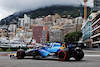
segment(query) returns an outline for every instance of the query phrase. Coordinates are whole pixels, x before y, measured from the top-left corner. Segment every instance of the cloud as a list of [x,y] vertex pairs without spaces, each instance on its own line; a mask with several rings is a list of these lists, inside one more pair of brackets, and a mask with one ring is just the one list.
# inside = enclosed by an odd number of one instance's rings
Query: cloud
[[3,10],[1,7],[0,10],[0,19],[2,19],[12,14],[14,13],[9,11]]
[[[11,15],[11,11],[13,14],[13,12],[27,10],[35,10],[35,9],[47,6],[56,5],[69,5],[78,6],[79,4],[77,0],[0,0],[0,8],[3,8],[2,12],[3,11],[10,12]],[[87,0],[89,1],[88,6],[92,6],[91,5],[90,1],[93,1],[91,0]],[[83,5],[83,0],[79,0],[80,1]],[[1,18],[1,14],[0,16]]]

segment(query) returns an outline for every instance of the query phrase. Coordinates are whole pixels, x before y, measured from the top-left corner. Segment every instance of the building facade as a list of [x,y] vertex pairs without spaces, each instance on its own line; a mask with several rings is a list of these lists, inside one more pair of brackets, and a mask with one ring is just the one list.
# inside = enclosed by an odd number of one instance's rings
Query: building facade
[[92,34],[91,38],[93,41],[92,40],[92,45],[95,47],[96,46],[100,47],[100,11],[98,11],[95,18],[92,20],[92,26],[91,24],[92,31],[91,29]]
[[83,33],[82,37],[83,43],[87,45],[84,45],[89,48],[90,47],[92,47],[92,39],[90,38],[91,36],[91,23],[93,18],[95,17],[96,13],[91,13],[89,17],[88,17],[86,21],[84,21],[81,29],[82,29],[82,35]]
[[17,25],[15,24],[10,24],[8,30],[10,30],[12,32],[16,32]]
[[93,4],[94,2],[94,6],[92,10],[92,11],[96,11],[100,10],[100,0],[92,0],[94,1]]
[[54,29],[50,31],[49,32],[49,41],[52,42],[64,42],[64,38],[63,31],[59,29]]
[[26,27],[24,28],[27,32],[28,30],[29,29],[32,24],[33,26],[33,19],[32,19],[28,16],[25,14],[24,13],[24,18],[19,18],[18,21],[19,19],[18,26],[19,27]]
[[48,27],[46,26],[33,26],[33,37],[32,38],[36,40],[37,44],[38,43],[44,44],[47,43],[48,37]]

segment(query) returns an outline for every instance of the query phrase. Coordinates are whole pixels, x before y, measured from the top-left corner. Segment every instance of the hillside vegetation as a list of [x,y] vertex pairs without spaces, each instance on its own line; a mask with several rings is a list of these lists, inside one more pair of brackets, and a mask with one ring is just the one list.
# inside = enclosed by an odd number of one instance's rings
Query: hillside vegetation
[[[7,17],[1,20],[0,25],[3,25],[6,21],[6,24],[10,24],[12,22],[10,21],[18,20],[19,17],[23,17],[24,15],[25,14],[26,14],[32,18],[35,19],[33,18],[40,17],[50,15],[55,15],[53,14],[58,13],[61,17],[65,16],[63,17],[67,17],[67,15],[72,15],[70,16],[75,17],[79,16],[79,13],[80,7],[70,6],[63,6],[56,5],[52,6],[43,8],[41,8],[34,10],[27,11],[15,12],[14,14]],[[91,9],[88,7],[88,16]]]

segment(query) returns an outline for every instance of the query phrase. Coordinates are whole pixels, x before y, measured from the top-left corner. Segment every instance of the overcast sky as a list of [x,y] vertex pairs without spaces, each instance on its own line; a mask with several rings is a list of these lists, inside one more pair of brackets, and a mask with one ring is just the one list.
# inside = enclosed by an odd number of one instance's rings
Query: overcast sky
[[[34,10],[42,7],[54,5],[58,4],[61,5],[74,5],[78,6],[79,4],[80,3],[76,0],[0,0],[0,21],[3,17],[4,18],[14,13],[14,12],[26,10]],[[92,4],[93,0],[88,0],[87,5],[91,7],[93,6],[93,2]],[[83,4],[84,4],[83,1],[84,0],[78,0]]]

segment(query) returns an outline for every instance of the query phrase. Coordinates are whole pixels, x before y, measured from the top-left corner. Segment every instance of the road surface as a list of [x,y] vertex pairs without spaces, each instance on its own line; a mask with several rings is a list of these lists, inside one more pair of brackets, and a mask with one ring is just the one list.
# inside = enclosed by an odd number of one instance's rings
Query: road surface
[[14,52],[0,52],[0,67],[100,67],[100,51],[94,51],[88,50],[84,50],[85,56],[81,61],[76,61],[72,58],[71,57],[70,61],[59,61],[58,58],[45,58],[40,60],[34,59],[31,58],[33,57],[25,57],[25,59],[19,59],[13,58],[9,58],[9,56],[6,56],[11,53],[16,53]]

